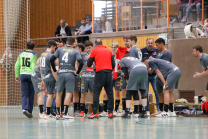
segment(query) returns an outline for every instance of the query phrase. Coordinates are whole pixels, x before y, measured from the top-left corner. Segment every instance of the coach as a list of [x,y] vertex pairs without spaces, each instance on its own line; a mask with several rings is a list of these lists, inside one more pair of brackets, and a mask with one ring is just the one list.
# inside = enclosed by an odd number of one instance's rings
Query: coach
[[[154,39],[152,38],[148,38],[146,41],[146,47],[145,47],[141,49],[142,53],[142,59],[146,57],[148,58],[151,57],[156,58],[159,52],[154,46]],[[152,86],[155,94],[157,107],[157,111],[159,108],[159,97],[157,93],[156,92],[156,73],[151,73],[151,71],[147,71],[149,72],[148,79],[148,87],[150,82]],[[146,108],[147,114],[149,117],[149,101],[147,96],[147,106]]]
[[112,115],[114,104],[113,91],[113,87],[112,72],[115,66],[115,63],[112,52],[104,46],[103,47],[102,42],[100,39],[96,39],[95,44],[96,49],[93,49],[87,62],[87,66],[89,67],[93,66],[92,65],[94,61],[96,65],[96,72],[94,82],[93,104],[93,114],[87,118],[91,119],[98,118],[97,113],[97,109],[99,105],[99,96],[103,86],[108,96],[108,106],[109,118],[113,118],[113,113]]

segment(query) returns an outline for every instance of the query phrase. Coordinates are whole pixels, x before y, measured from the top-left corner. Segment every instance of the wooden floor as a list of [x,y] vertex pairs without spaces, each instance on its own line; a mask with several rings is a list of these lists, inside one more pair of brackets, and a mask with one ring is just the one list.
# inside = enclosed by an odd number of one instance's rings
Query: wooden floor
[[[119,117],[112,119],[104,118],[100,118],[97,120],[91,120],[84,118],[78,118],[78,117],[73,120],[61,120],[57,121],[54,119],[50,119],[46,120],[37,118],[38,114],[38,109],[36,106],[33,113],[34,117],[33,119],[27,119],[22,115],[20,107],[0,107],[0,138],[3,139],[54,139],[58,138],[63,139],[69,138],[70,139],[130,139],[134,138],[139,139],[192,139],[208,139],[208,118],[181,117],[169,118],[154,118],[138,119],[140,118],[123,119]],[[68,110],[72,113],[72,107]]]

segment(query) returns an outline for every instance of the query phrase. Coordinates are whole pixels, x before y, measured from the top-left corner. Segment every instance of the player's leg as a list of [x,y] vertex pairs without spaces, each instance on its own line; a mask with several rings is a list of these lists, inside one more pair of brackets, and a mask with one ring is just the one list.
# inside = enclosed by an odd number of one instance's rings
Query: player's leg
[[130,118],[129,114],[130,112],[131,101],[132,97],[131,98],[132,94],[132,90],[127,90],[126,97],[126,107],[125,114],[121,117],[124,118]]
[[48,93],[48,95],[46,103],[46,111],[45,118],[51,118],[54,117],[50,114],[51,112],[51,108],[53,100],[55,96],[56,90],[55,89],[56,85],[55,84],[56,82],[54,78],[51,78],[49,81],[49,79],[45,81],[44,82],[46,86]]
[[105,88],[108,99],[108,114],[109,112],[108,117],[109,118],[111,118],[109,119],[113,118],[113,112],[114,102],[113,87],[112,73],[111,72],[107,72],[106,74],[105,72],[105,79],[106,77],[104,88]]
[[77,76],[75,78],[75,84],[73,96],[74,111],[74,116],[78,116],[79,114],[79,97],[80,83],[80,78],[81,77]]
[[103,112],[100,114],[98,115],[101,117],[108,117],[108,112],[107,114],[108,106],[108,97],[106,92],[104,88],[103,98],[103,102],[104,106]]
[[27,75],[29,88],[28,99],[28,112],[32,114],[34,102],[34,89],[31,79],[31,75]]
[[79,115],[79,117],[84,117],[85,115],[85,111],[84,113],[85,107],[85,100],[88,90],[88,83],[85,77],[82,77],[81,80],[81,92],[80,107],[81,111]]
[[142,88],[144,89],[140,89],[141,96],[142,110],[140,117],[143,118],[145,118],[146,109],[147,103],[147,90],[146,92],[147,88],[146,90],[143,86]]
[[92,114],[86,118],[91,119],[98,118],[97,110],[99,105],[99,96],[103,86],[104,86],[105,81],[104,76],[104,72],[99,72],[95,74],[94,83],[94,87],[93,91],[94,89],[93,96],[93,109],[92,107],[93,111],[93,114]]
[[156,106],[158,111],[159,109],[159,96],[156,90],[156,78],[154,75],[152,78],[151,76],[150,82],[152,86],[153,90],[155,94],[156,100]]
[[125,78],[124,80],[124,76],[121,76],[120,85],[121,85],[122,97],[122,107],[123,111],[122,109],[122,116],[125,112],[126,108],[126,88],[127,84]]
[[21,89],[21,94],[22,106],[23,114],[27,116],[28,118],[32,118],[32,114],[28,112],[28,101],[27,103],[28,99],[27,101],[28,97],[29,87],[27,80],[26,75],[22,74],[21,76],[20,74]]
[[61,112],[63,115],[64,107],[64,103],[66,91],[64,87],[63,93],[61,99]]
[[138,112],[139,108],[139,102],[140,104],[138,92],[139,91],[136,90],[132,91],[132,92],[134,103],[134,110],[131,116],[134,117],[136,117],[136,119],[139,115],[139,110]]
[[72,73],[66,73],[65,76],[65,82],[66,94],[64,104],[64,113],[63,118],[66,119],[72,119],[75,117],[69,116],[68,111],[69,105],[71,101],[72,95],[74,91],[75,83],[75,75]]
[[120,102],[120,78],[117,78],[114,82],[115,95],[116,99],[115,100],[115,111],[113,112],[114,116],[119,116],[119,114],[120,114],[118,110]]

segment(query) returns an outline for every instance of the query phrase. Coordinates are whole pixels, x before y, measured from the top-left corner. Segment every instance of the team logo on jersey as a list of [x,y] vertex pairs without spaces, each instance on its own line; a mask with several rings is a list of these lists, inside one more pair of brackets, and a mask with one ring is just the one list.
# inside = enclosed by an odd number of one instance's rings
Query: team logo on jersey
[[73,51],[73,49],[68,49],[64,48],[63,51],[69,52],[72,53]]
[[23,53],[23,56],[27,57],[31,57],[33,55],[30,53]]
[[156,51],[155,53],[154,51],[153,55],[157,55]]

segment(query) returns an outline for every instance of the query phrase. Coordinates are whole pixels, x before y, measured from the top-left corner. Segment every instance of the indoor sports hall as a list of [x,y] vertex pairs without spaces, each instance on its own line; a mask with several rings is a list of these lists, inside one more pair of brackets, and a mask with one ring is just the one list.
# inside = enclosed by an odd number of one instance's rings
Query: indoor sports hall
[[[0,139],[45,139],[59,138],[82,139],[125,139],[129,138],[154,139],[188,139],[208,139],[208,57],[206,53],[208,53],[208,0],[181,0],[177,1],[171,0],[0,0]],[[129,87],[132,71],[138,67],[133,68],[122,66],[121,61],[126,58],[139,60],[139,65],[145,66],[148,84],[145,90],[146,96],[142,94],[141,86],[136,90],[139,100],[130,95],[131,99],[127,99],[128,93],[132,91]],[[96,85],[104,80],[105,76],[101,78],[97,78],[100,73],[98,69],[99,61],[94,53],[97,49],[102,47],[107,52],[112,53],[110,69],[103,68],[103,72],[107,72],[112,75],[109,85],[112,91],[105,90],[106,83],[99,93],[96,89]],[[158,67],[154,70],[150,63],[156,59],[167,60],[164,58],[165,51],[171,54],[171,60],[165,62],[170,63],[177,67],[167,71],[167,77],[163,73],[168,67],[162,68]],[[61,93],[57,77],[61,74],[61,70],[65,72],[73,73],[73,80],[65,81],[63,92],[60,98]],[[179,79],[173,83],[178,83],[174,87],[169,84],[171,73],[178,69],[182,72]],[[48,72],[57,82],[48,85],[44,73],[45,64],[49,64]],[[87,91],[82,91],[85,86],[84,78],[88,75],[93,75],[93,80],[89,81]],[[138,58],[132,58],[131,51],[136,46]],[[113,112],[110,108],[110,92],[113,97]],[[49,52],[52,56],[47,62],[42,62]],[[37,84],[33,83],[32,76],[41,80]],[[72,52],[76,52],[76,58],[69,56]],[[107,53],[102,53],[99,58],[107,57]],[[54,92],[50,93],[50,86],[54,87]],[[75,90],[71,92],[67,91],[71,86]],[[89,66],[89,59],[93,60],[93,64]],[[37,69],[41,77],[34,74]],[[106,58],[102,62],[109,65]],[[60,57],[62,50],[67,52]],[[28,78],[25,85],[23,77]],[[62,61],[67,63],[64,69]],[[99,95],[99,99],[95,100],[95,95]],[[52,61],[53,55],[58,60]],[[56,66],[57,74],[52,66]],[[100,104],[96,106],[92,104],[96,102]],[[148,56],[147,60],[142,60]],[[162,89],[160,93],[158,87]],[[59,97],[61,102],[59,107]]]

